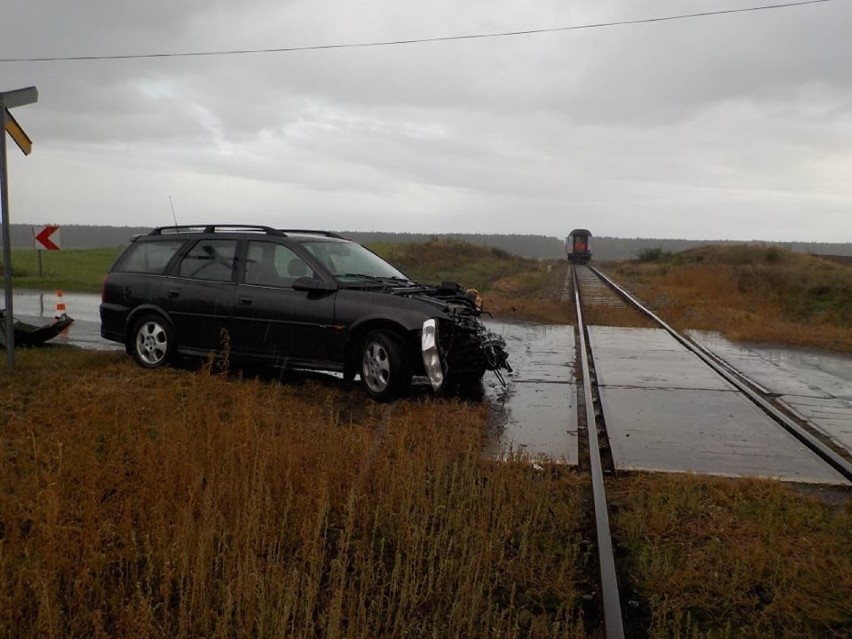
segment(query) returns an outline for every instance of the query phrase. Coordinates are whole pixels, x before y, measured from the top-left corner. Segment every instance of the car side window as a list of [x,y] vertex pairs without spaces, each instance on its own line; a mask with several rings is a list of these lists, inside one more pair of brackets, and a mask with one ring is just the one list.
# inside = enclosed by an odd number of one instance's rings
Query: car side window
[[179,265],[178,275],[182,277],[214,281],[231,281],[237,244],[237,240],[201,240],[184,256]]
[[116,270],[123,272],[130,272],[156,274],[161,274],[170,260],[184,243],[183,239],[163,242],[137,242],[131,245]]
[[254,241],[248,242],[245,283],[264,286],[291,287],[293,282],[300,277],[314,277],[313,270],[297,255],[288,247],[277,243]]

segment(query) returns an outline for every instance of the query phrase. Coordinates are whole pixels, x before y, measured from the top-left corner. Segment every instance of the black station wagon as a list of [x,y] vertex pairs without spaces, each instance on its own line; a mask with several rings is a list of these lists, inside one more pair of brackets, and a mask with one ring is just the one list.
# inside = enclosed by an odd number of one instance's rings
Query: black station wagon
[[179,356],[202,357],[227,350],[231,361],[246,361],[290,369],[338,371],[349,381],[359,374],[369,395],[382,401],[404,393],[414,376],[426,376],[435,390],[452,381],[464,383],[480,379],[486,370],[509,370],[504,340],[484,326],[475,294],[468,293],[454,282],[429,287],[414,282],[368,249],[331,232],[277,229],[261,226],[208,225],[161,227],[133,239],[114,264],[104,281],[100,311],[102,337],[121,343],[142,367],[156,368]]

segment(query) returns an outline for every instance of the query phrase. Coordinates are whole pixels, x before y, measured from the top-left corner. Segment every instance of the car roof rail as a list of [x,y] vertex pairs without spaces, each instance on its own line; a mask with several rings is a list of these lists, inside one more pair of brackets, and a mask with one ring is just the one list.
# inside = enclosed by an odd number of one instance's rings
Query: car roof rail
[[332,238],[341,239],[347,239],[337,233],[331,231],[308,229],[278,229],[281,233],[288,234],[296,234],[319,235]]
[[157,235],[187,233],[202,233],[233,232],[262,233],[279,236],[284,236],[282,232],[269,226],[255,225],[227,224],[210,224],[206,225],[177,225],[158,227],[149,232],[148,235]]

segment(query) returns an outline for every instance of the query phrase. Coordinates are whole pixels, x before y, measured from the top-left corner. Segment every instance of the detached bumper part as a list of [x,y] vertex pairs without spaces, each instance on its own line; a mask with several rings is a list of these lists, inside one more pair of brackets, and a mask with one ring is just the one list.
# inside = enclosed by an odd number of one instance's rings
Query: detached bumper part
[[499,369],[504,369],[510,373],[514,371],[508,362],[508,356],[506,352],[506,342],[502,336],[488,330],[483,336],[482,345],[488,370],[489,369],[499,373]]
[[439,351],[438,346],[438,333],[437,321],[434,319],[427,319],[423,324],[421,338],[421,345],[423,362],[426,373],[434,390],[438,391],[441,387],[444,381],[444,373]]

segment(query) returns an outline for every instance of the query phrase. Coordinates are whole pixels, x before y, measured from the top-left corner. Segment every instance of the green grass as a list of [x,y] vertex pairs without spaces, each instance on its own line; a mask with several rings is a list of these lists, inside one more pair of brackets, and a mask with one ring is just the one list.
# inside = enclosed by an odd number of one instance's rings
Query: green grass
[[104,277],[121,250],[121,247],[95,249],[65,249],[58,251],[41,251],[42,267],[42,275],[39,277],[38,251],[17,249],[12,251],[13,286],[17,288],[28,288],[48,290],[57,289],[78,292],[99,292]]

